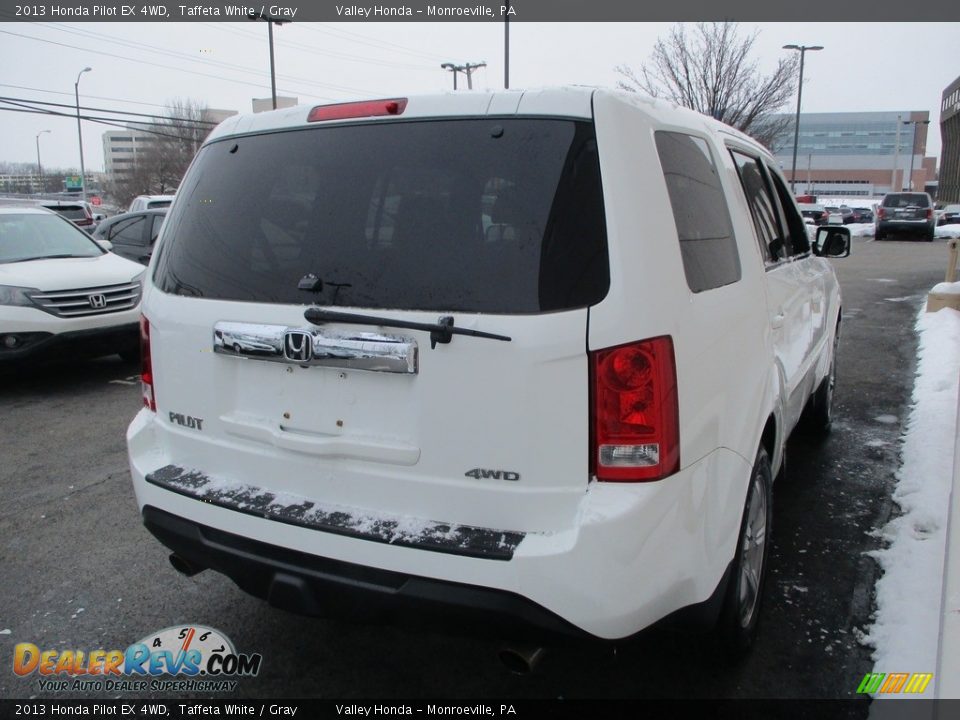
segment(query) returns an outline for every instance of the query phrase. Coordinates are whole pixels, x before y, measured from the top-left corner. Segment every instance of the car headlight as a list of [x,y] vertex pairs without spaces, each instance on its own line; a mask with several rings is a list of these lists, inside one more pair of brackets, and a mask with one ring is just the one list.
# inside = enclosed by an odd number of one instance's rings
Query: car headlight
[[0,285],[0,306],[20,306],[35,307],[28,293],[40,292],[38,289],[21,287]]

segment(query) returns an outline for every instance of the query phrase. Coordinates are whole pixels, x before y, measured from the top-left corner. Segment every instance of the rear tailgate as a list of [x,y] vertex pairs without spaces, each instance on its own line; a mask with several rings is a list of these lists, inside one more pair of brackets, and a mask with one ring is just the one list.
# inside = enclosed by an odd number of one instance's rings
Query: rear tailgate
[[[150,321],[158,417],[166,430],[167,462],[274,496],[270,502],[296,504],[305,500],[360,517],[408,517],[412,523],[431,521],[525,532],[569,528],[587,485],[589,424],[586,342],[587,308],[607,294],[609,275],[599,167],[591,122],[573,120],[477,118],[315,128],[215,142],[202,150],[169,218],[145,313]],[[430,331],[389,326],[406,323],[436,324],[443,318],[459,327],[499,335],[501,339],[454,335],[433,345]],[[313,324],[304,318],[310,304],[332,311],[372,316],[380,320]]]

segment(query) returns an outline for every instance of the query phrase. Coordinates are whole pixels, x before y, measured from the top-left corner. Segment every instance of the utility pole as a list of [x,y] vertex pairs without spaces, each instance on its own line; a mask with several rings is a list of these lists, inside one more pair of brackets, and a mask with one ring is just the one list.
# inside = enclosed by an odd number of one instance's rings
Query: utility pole
[[85,172],[83,150],[83,145],[81,127],[79,97],[78,87],[81,75],[92,70],[92,67],[85,67],[78,75],[75,84],[75,89],[76,111],[78,131],[78,138],[80,154],[81,178],[81,200],[86,202]]
[[267,22],[268,26],[268,32],[270,63],[271,90],[272,98],[272,109],[277,110],[277,97],[275,68],[274,51],[273,24],[281,25],[290,21],[265,14],[261,11],[253,11],[246,16],[251,20],[263,20]]
[[512,4],[508,0],[507,7],[507,13],[505,17],[505,30],[504,48],[505,64],[504,85],[504,89],[509,89],[509,71],[510,29],[509,20],[510,22],[510,14],[512,11]]
[[37,161],[38,169],[38,173],[40,184],[40,193],[43,194],[45,189],[45,184],[43,178],[42,167],[40,157],[39,136],[45,133],[51,133],[51,130],[41,130],[36,136]]
[[795,122],[792,169],[791,176],[791,192],[794,192],[795,188],[796,162],[797,158],[799,127],[801,107],[803,77],[804,71],[804,60],[806,51],[817,51],[825,48],[822,46],[806,46],[792,44],[783,46],[783,49],[794,50],[800,52],[800,60],[797,107]]
[[486,62],[476,63],[466,63],[463,65],[456,65],[452,63],[442,63],[441,68],[452,72],[454,81],[453,89],[457,91],[457,73],[462,72],[466,75],[468,85],[468,89],[472,90],[472,74],[475,69],[486,67]]

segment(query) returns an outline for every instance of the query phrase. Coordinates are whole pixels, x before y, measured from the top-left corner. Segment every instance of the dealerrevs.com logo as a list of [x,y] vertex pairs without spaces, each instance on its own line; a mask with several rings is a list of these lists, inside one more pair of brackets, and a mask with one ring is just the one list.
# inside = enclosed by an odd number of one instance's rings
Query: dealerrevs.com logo
[[218,692],[234,690],[238,683],[237,678],[257,676],[263,657],[257,653],[249,654],[237,653],[229,638],[217,629],[196,625],[170,627],[148,636],[122,650],[42,650],[33,643],[19,643],[14,647],[13,670],[20,677],[38,676],[38,689],[43,692],[78,691],[115,691]]

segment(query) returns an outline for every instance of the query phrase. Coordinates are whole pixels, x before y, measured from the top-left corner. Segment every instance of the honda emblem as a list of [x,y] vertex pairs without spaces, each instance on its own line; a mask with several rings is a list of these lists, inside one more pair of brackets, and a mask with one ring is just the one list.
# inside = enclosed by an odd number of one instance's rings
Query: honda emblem
[[285,333],[283,349],[285,358],[292,361],[299,362],[307,362],[311,360],[313,356],[312,337],[309,332],[292,330]]
[[101,294],[92,294],[88,296],[88,301],[92,309],[102,309],[106,307],[107,303],[105,295]]

